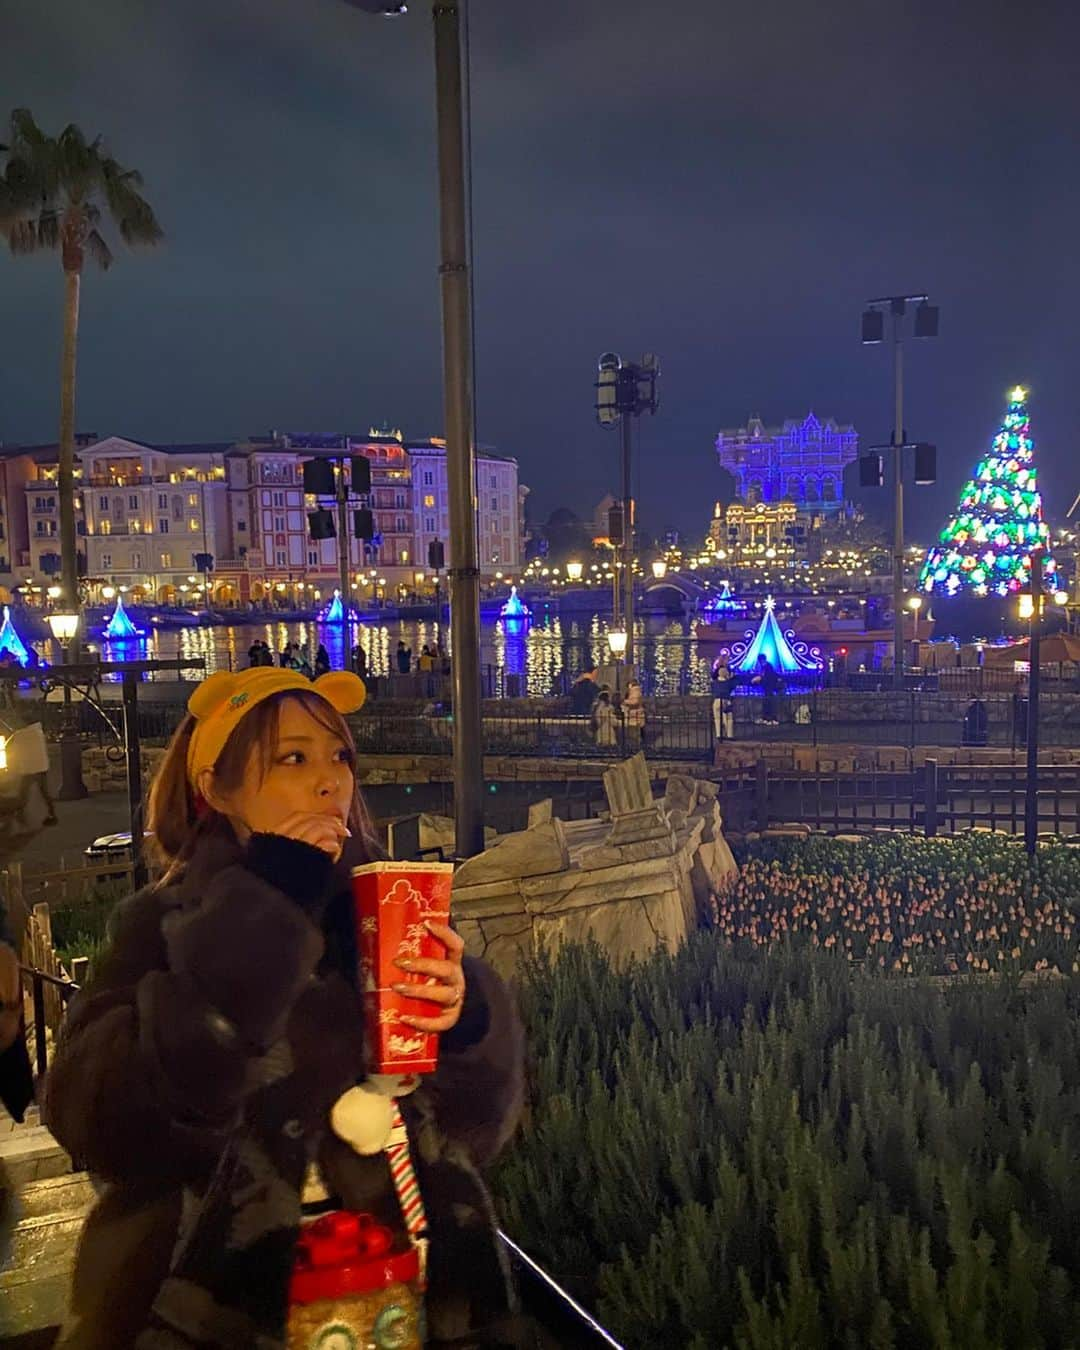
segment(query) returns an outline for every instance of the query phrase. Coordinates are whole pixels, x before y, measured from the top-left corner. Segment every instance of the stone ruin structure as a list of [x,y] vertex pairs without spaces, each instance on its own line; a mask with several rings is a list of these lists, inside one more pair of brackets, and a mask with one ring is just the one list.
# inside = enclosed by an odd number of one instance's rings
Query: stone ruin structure
[[654,799],[643,753],[604,772],[608,812],[598,819],[565,822],[552,817],[550,800],[532,807],[527,830],[499,837],[485,852],[464,862],[455,874],[452,901],[455,923],[470,953],[486,958],[503,976],[514,977],[520,957],[538,948],[595,937],[617,966],[650,953],[660,942],[676,948],[709,912],[714,898],[733,878],[737,867],[723,835],[716,785],[678,773],[668,777],[663,798]]

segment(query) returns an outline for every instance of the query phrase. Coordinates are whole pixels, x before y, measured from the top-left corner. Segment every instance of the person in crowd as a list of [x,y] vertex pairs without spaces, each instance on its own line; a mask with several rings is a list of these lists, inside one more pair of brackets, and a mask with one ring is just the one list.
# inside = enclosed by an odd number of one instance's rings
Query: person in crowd
[[613,705],[610,689],[605,685],[600,689],[593,708],[591,720],[597,747],[614,747],[617,743],[619,716],[618,710]]
[[448,676],[451,672],[451,664],[449,656],[444,650],[440,643],[435,645],[435,666],[437,671],[444,676]]
[[329,656],[324,644],[320,643],[317,649],[314,668],[314,677],[317,679],[322,675],[329,673],[331,665]]
[[399,640],[396,653],[396,659],[398,672],[402,674],[410,674],[412,667],[412,655],[403,640]]
[[764,725],[779,725],[778,697],[781,683],[779,675],[766,656],[760,655],[752,682],[760,685],[762,695],[761,718]]
[[282,668],[291,668],[292,662],[292,655],[293,645],[290,641],[286,641],[279,654],[279,663]]
[[718,741],[734,739],[734,709],[732,699],[734,687],[734,679],[731,673],[728,655],[722,653],[714,662],[711,671],[712,713],[715,739]]
[[417,664],[418,671],[422,673],[429,674],[433,672],[435,668],[435,664],[434,657],[427,644],[423,644]]
[[[371,821],[356,786],[354,745],[344,716],[363,704],[364,684],[350,672],[332,672],[311,685],[293,670],[263,669],[210,676],[195,691],[154,778],[148,820],[163,875],[119,907],[91,982],[72,1000],[49,1075],[43,1113],[55,1137],[96,1177],[100,1194],[79,1241],[69,1312],[57,1345],[67,1350],[132,1350],[167,1344],[172,1350],[282,1350],[302,1206],[327,1200],[346,1210],[374,1214],[393,1232],[393,1251],[427,1248],[426,1346],[511,1347],[524,1343],[481,1170],[505,1143],[520,1113],[523,1096],[523,1035],[507,988],[486,964],[463,955],[463,941],[448,925],[429,925],[446,950],[445,959],[403,958],[399,964],[424,978],[423,1001],[402,1018],[409,1028],[439,1035],[438,1069],[429,1077],[372,1082],[368,1077],[350,869],[378,857]],[[387,1152],[399,1112],[427,1226],[422,1238]]]
[[570,688],[571,710],[575,715],[587,716],[591,714],[597,695],[597,670],[595,665],[590,659]]
[[627,691],[622,703],[622,714],[624,725],[627,730],[627,740],[630,750],[644,749],[645,740],[646,712],[641,684],[636,678],[632,678],[627,685]]
[[366,653],[358,641],[352,648],[351,657],[352,671],[362,679],[366,679],[368,674]]
[[248,652],[249,668],[255,668],[262,664],[261,641],[256,638],[249,647]]

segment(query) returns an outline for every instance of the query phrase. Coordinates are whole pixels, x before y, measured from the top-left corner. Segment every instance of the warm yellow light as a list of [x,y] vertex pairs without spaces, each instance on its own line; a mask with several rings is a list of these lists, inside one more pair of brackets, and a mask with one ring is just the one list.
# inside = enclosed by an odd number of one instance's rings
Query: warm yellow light
[[665,578],[667,570],[667,564],[665,560],[661,559],[655,559],[652,564],[652,571],[654,576],[657,580]]
[[572,581],[580,581],[583,573],[584,563],[574,560],[566,563],[566,573],[568,578]]
[[1012,390],[1011,397],[1012,402],[1019,403],[1025,402],[1027,395],[1024,387],[1018,385]]
[[1068,603],[1069,597],[1068,592],[1062,590],[1054,592],[1054,602],[1059,605],[1064,605]]
[[46,617],[54,638],[64,644],[70,642],[74,637],[79,625],[79,613],[53,613]]
[[619,628],[610,628],[607,634],[607,640],[609,648],[612,654],[618,657],[624,655],[627,647],[628,635],[625,629]]
[[1019,597],[1019,617],[1022,619],[1031,619],[1034,613],[1034,597],[1029,593],[1021,593]]
[[7,760],[6,737],[0,736],[0,770],[7,770]]
[[907,602],[909,608],[913,611],[918,611],[922,605],[922,598],[918,596],[910,596]]

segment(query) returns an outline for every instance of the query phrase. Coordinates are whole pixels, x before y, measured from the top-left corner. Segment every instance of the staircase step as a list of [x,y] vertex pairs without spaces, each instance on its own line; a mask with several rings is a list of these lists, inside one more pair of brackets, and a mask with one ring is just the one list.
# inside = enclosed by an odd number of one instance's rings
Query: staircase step
[[86,1173],[68,1174],[28,1183],[21,1187],[14,1202],[14,1224],[4,1266],[0,1273],[0,1346],[22,1344],[11,1338],[22,1338],[60,1324],[64,1313],[71,1271],[84,1218],[95,1200],[95,1189]]
[[44,1126],[17,1126],[0,1140],[0,1178],[5,1186],[18,1191],[26,1185],[71,1172],[71,1158]]

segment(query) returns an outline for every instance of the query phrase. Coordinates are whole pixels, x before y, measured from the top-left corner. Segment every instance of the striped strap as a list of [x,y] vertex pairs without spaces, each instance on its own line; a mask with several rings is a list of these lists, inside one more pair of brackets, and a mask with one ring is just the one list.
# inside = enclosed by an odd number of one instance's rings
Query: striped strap
[[393,1111],[390,1141],[386,1148],[392,1179],[409,1238],[419,1252],[421,1283],[426,1283],[427,1227],[422,1197],[410,1154],[407,1133],[396,1099],[393,1103]]

